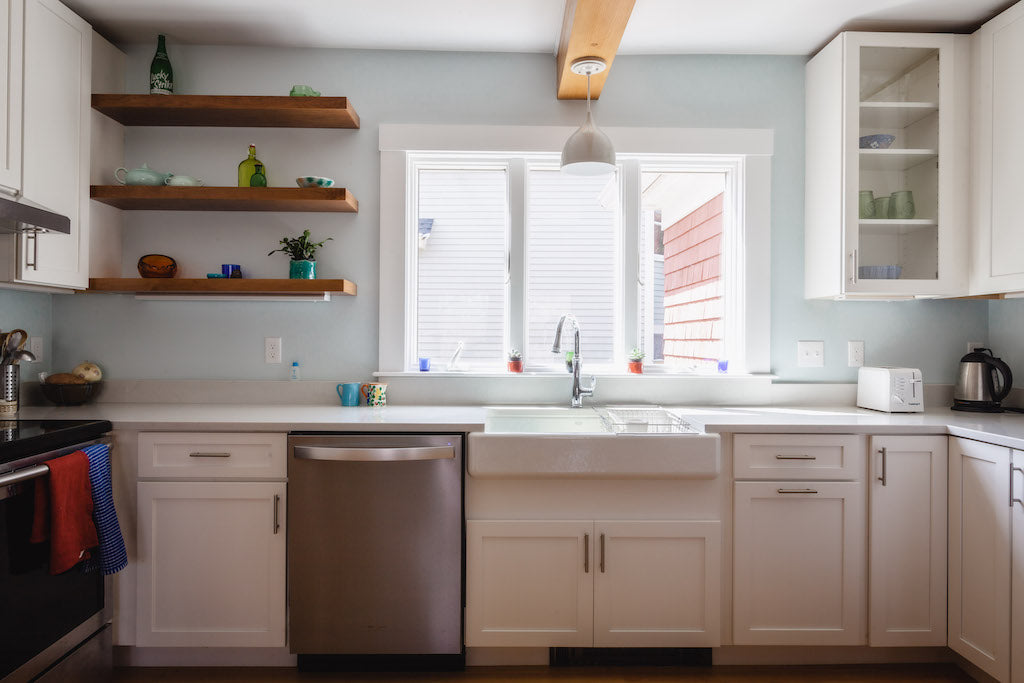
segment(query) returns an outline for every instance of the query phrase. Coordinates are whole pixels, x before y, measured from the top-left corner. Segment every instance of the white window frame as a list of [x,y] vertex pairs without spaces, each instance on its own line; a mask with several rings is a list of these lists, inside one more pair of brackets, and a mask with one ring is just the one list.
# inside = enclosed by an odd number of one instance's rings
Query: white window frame
[[[623,166],[623,202],[638,201],[639,193],[630,191],[630,183],[640,184],[640,158],[646,163],[663,155],[667,166],[678,166],[679,170],[721,170],[736,184],[727,211],[737,223],[725,227],[729,235],[723,242],[723,276],[726,280],[726,302],[731,375],[770,373],[770,197],[773,130],[757,129],[602,128],[612,140]],[[380,263],[379,372],[397,375],[408,371],[409,340],[414,336],[415,319],[408,316],[408,298],[414,283],[415,269],[410,269],[408,260],[415,257],[407,228],[416,201],[415,184],[409,180],[408,159],[409,154],[484,153],[555,154],[575,128],[539,126],[464,126],[401,124],[381,124],[378,130],[381,155],[380,204]],[[638,225],[630,224],[639,214],[639,207],[623,206],[623,227],[622,282],[638,282],[639,274]],[[510,173],[510,226],[523,225],[525,185],[513,181]],[[525,262],[522,240],[510,239],[510,273],[523,273]],[[626,305],[622,326],[627,335],[638,328],[639,314],[635,302]],[[516,300],[511,300],[510,329],[517,329]],[[685,162],[666,155],[687,155]],[[514,289],[510,299],[523,296]]]

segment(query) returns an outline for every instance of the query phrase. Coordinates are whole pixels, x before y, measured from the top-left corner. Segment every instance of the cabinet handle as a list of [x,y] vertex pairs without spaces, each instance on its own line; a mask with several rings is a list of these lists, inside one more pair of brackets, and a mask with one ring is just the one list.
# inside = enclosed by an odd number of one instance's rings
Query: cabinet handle
[[850,284],[857,284],[857,250],[855,249],[849,255],[850,259],[851,267],[849,275],[848,280]]
[[275,493],[274,498],[273,523],[273,532],[275,535],[278,534],[280,528],[279,519],[279,513],[280,495]]
[[881,481],[882,486],[887,486],[887,448],[883,447],[877,451],[881,454],[881,476],[877,477],[877,480]]
[[38,230],[30,230],[25,232],[25,240],[32,240],[32,260],[29,262],[28,255],[28,245],[26,244],[25,266],[34,270],[38,270]]
[[589,573],[589,534],[585,533],[584,538],[584,569],[585,573]]
[[1024,507],[1024,500],[1014,497],[1014,472],[1019,472],[1024,476],[1024,469],[1013,466],[1012,460],[1010,463],[1010,499],[1009,504],[1012,509],[1014,503],[1019,503]]
[[781,488],[777,489],[777,494],[816,494],[819,492],[817,490],[808,488],[802,489],[786,489]]
[[191,452],[188,457],[195,458],[225,458],[230,457],[231,453],[225,452]]
[[778,460],[816,460],[816,456],[803,454],[795,455],[784,455],[778,454],[774,456]]
[[599,567],[601,573],[605,573],[605,535],[603,532],[600,536],[600,563]]

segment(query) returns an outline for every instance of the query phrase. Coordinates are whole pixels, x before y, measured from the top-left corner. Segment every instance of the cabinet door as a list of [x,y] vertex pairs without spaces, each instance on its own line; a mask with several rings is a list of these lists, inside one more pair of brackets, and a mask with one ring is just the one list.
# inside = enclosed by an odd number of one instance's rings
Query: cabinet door
[[[1024,653],[1024,451],[1014,450],[1012,454],[1013,463],[1011,496],[1012,500],[1012,550],[1011,571],[1012,619],[1011,623],[1012,645],[1011,651],[1020,654]],[[1016,659],[1012,663],[1011,683],[1024,683],[1024,662]]]
[[720,521],[639,521],[621,522],[599,521],[595,523],[594,647],[710,647],[720,645]]
[[24,0],[0,0],[0,95],[4,98],[0,104],[0,190],[15,196],[21,192],[22,150],[22,103]]
[[737,482],[734,486],[734,644],[771,645],[863,645],[866,641],[865,541],[866,537],[864,488],[861,482]]
[[52,234],[19,237],[16,277],[19,282],[80,288],[88,285],[88,216],[89,188],[91,49],[92,32],[90,26],[57,0],[25,0],[25,6],[23,192],[25,200],[71,218],[70,235]]
[[138,646],[280,647],[285,645],[285,528],[285,482],[139,482],[138,487],[138,577],[136,642]]
[[870,503],[869,512],[869,644],[873,646],[946,646],[947,468],[947,436],[889,436],[871,438],[869,488]]
[[588,647],[592,645],[594,562],[593,523],[589,521],[467,521],[467,544],[466,645],[471,646],[555,646]]
[[972,36],[972,145],[972,224],[974,228],[971,271],[971,294],[978,294],[1024,290],[1024,237],[1020,230],[1024,209],[1019,197],[1021,181],[1019,160],[1024,152],[1024,131],[1020,124],[1024,117],[1024,93],[1019,86],[1024,76],[1024,5],[1017,4],[987,23]]
[[959,438],[950,438],[949,500],[949,647],[998,680],[1005,681],[1009,677],[1010,615],[1010,520],[1011,508],[1008,504],[1010,451],[1006,448]]

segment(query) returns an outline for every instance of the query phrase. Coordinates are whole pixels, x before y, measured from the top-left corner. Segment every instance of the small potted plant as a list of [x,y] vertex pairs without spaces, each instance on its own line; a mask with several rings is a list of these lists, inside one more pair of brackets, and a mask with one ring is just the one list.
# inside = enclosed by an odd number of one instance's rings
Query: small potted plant
[[637,347],[634,347],[629,355],[628,372],[634,374],[643,374],[643,360],[645,353]]
[[307,228],[299,238],[284,237],[280,241],[281,247],[268,253],[268,256],[280,251],[289,254],[291,260],[289,270],[289,279],[316,279],[316,262],[315,255],[317,250],[333,238],[328,238],[319,242],[310,241],[310,232]]
[[508,364],[507,362],[508,371],[514,373],[523,373],[523,368],[522,353],[517,348],[513,347],[508,354]]

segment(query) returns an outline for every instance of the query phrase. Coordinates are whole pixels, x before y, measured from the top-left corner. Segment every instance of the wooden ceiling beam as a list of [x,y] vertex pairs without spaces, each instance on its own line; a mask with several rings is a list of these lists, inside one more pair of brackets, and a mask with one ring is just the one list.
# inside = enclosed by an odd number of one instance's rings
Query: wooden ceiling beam
[[567,0],[557,55],[557,99],[586,99],[587,77],[572,73],[570,69],[572,62],[582,57],[601,57],[608,65],[604,72],[591,76],[591,99],[599,98],[636,0]]

